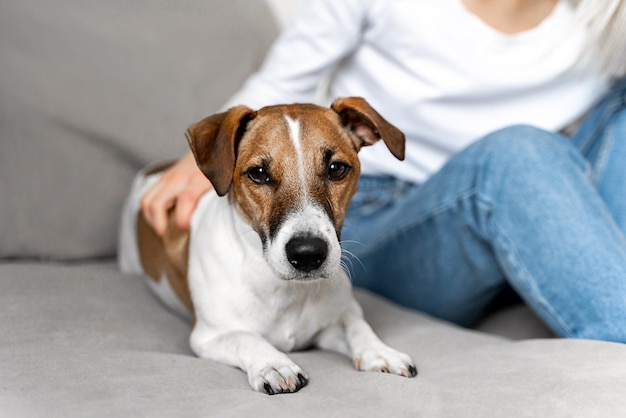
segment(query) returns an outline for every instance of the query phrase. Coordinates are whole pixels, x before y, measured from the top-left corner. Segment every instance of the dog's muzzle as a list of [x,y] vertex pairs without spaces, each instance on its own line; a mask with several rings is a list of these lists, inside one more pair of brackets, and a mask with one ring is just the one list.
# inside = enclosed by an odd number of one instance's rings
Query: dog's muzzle
[[321,267],[324,263],[328,255],[328,245],[324,240],[316,237],[294,237],[288,241],[285,248],[287,259],[292,266],[299,271],[306,273],[313,271]]

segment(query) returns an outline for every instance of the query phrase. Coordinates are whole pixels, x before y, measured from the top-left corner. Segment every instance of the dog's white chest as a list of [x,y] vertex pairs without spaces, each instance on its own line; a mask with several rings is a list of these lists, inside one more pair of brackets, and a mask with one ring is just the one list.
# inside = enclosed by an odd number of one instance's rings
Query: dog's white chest
[[272,312],[260,326],[258,330],[267,340],[282,351],[290,351],[302,349],[309,347],[322,330],[326,329],[338,323],[342,313],[349,306],[350,296],[349,287],[347,282],[342,286],[344,278],[340,277],[315,283],[288,283],[288,289],[283,289],[277,293],[286,300],[292,299],[287,303],[266,304],[266,311]]
[[263,278],[264,285],[246,286],[249,283],[242,283],[236,298],[230,300],[230,304],[221,306],[207,314],[219,324],[230,323],[231,328],[251,331],[260,335],[281,351],[293,351],[309,347],[321,331],[339,322],[341,315],[350,305],[351,292],[349,283],[344,276],[312,283],[300,282],[284,282],[272,276]]
[[338,272],[337,277],[311,282],[285,281],[277,278],[263,257],[261,243],[257,234],[241,220],[224,199],[211,194],[201,200],[193,217],[189,259],[189,283],[196,312],[196,321],[204,321],[204,325],[252,332],[262,335],[273,345],[283,351],[289,351],[307,347],[321,330],[339,321],[341,314],[349,305],[351,298],[351,289],[349,281],[342,270]]

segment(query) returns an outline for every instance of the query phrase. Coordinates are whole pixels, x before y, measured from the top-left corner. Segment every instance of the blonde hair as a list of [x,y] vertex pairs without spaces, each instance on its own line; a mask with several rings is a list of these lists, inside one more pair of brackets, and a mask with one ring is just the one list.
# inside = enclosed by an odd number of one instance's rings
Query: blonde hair
[[589,38],[588,51],[599,66],[599,70],[610,77],[618,78],[626,75],[626,0],[569,0],[575,6],[575,26],[587,29]]

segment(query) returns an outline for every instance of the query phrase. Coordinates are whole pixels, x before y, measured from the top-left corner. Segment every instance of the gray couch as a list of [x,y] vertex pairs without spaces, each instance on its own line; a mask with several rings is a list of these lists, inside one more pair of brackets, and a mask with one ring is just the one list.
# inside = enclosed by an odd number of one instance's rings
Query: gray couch
[[362,290],[355,291],[373,327],[386,342],[412,355],[421,373],[416,379],[354,371],[347,358],[316,350],[292,354],[312,379],[308,387],[293,395],[269,396],[252,392],[242,371],[193,357],[187,342],[191,325],[162,307],[138,278],[120,275],[114,261],[119,210],[134,173],[147,163],[183,154],[187,148],[182,134],[188,124],[216,110],[258,64],[278,30],[263,0],[149,0],[3,0],[0,4],[0,415],[9,417],[34,416],[411,416],[626,416],[626,347],[620,344],[551,338],[545,327],[523,305],[493,314],[475,330],[464,329],[403,308]]

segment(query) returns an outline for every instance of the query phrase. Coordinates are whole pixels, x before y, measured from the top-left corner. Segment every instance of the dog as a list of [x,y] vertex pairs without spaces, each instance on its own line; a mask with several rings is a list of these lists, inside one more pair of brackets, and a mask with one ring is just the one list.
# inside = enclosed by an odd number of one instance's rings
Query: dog
[[189,312],[194,321],[189,344],[197,356],[240,368],[247,373],[249,383],[254,390],[270,394],[296,392],[309,383],[308,375],[284,353],[314,347],[341,353],[351,358],[356,369],[386,372],[408,377],[416,377],[417,369],[409,356],[385,345],[364,320],[362,310],[353,296],[350,279],[342,267],[340,233],[351,197],[356,191],[360,168],[357,151],[382,139],[392,154],[400,160],[404,158],[404,134],[381,117],[362,97],[336,99],[330,108],[309,104],[267,106],[257,111],[241,105],[208,117],[190,126],[185,135],[199,168],[211,182],[215,190],[202,197],[192,216],[190,231],[179,230],[173,221],[175,208],[169,213],[169,226],[162,238],[153,231],[139,209],[141,197],[158,178],[158,173],[139,173],[124,209],[120,238],[120,266],[123,272],[143,275],[166,304],[180,312]]

